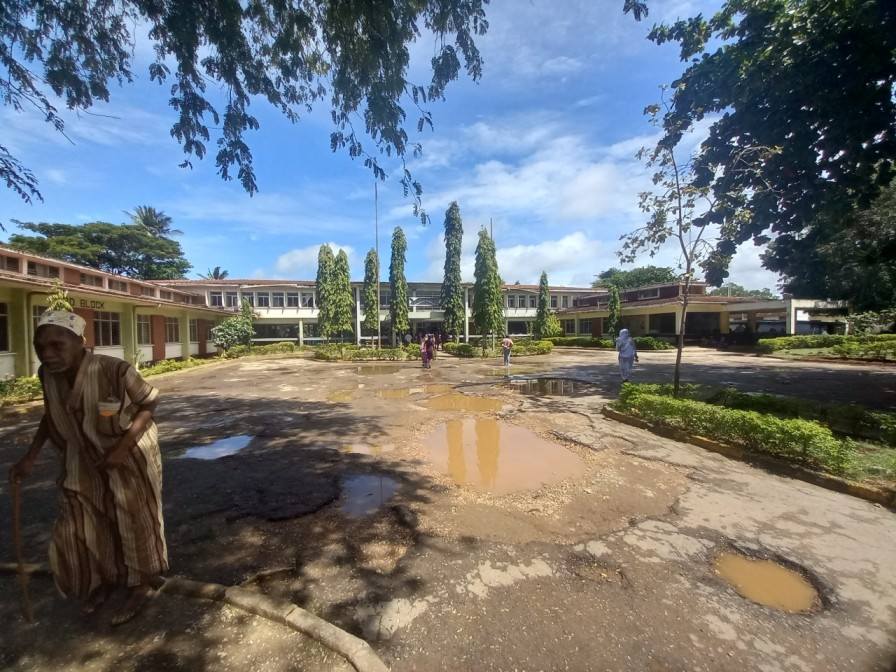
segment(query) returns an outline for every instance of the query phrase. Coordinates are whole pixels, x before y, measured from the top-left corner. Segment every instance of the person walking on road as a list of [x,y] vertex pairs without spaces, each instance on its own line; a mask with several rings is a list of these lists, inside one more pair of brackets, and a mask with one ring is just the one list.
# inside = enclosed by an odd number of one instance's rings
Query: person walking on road
[[127,597],[111,618],[111,625],[123,624],[138,614],[154,593],[150,580],[168,570],[161,497],[162,469],[157,430],[153,418],[159,392],[145,382],[133,366],[120,359],[89,352],[84,341],[85,320],[72,312],[49,310],[39,318],[33,344],[41,364],[38,374],[44,392],[44,414],[28,452],[9,470],[9,481],[16,488],[32,469],[42,446],[48,442],[60,454],[62,471],[59,480],[59,513],[50,538],[49,559],[55,583],[62,595],[84,600],[83,612],[88,615],[99,609],[116,589],[126,589]]
[[633,363],[638,361],[638,357],[635,343],[628,329],[622,329],[616,341],[616,349],[618,353],[618,358],[621,378],[623,383],[628,382],[633,368]]
[[428,369],[431,368],[431,363],[434,356],[434,343],[432,335],[428,335],[422,346],[423,367]]
[[503,356],[504,366],[510,366],[511,351],[513,346],[513,342],[508,335],[505,334],[505,336],[500,344],[503,351]]

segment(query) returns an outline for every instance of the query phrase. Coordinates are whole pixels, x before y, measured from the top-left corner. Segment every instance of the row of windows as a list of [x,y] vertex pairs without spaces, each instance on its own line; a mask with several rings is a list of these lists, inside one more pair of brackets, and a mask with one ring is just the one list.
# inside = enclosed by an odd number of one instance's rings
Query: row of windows
[[[314,308],[314,292],[245,292],[241,295],[254,307],[267,307],[281,308],[285,307],[296,308],[300,307],[307,308]],[[241,297],[239,292],[233,291],[210,291],[209,296],[209,306],[216,307],[239,308],[241,304]]]

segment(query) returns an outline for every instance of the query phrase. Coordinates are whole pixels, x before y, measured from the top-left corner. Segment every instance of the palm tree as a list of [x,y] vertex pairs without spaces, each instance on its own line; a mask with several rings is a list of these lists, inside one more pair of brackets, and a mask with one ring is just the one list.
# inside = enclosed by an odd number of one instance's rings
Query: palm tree
[[157,237],[169,237],[184,234],[179,230],[171,228],[172,218],[162,211],[150,206],[137,206],[132,213],[124,211],[131,219],[133,224],[143,227],[150,234]]
[[213,269],[209,269],[206,275],[201,274],[200,273],[198,277],[211,280],[221,280],[225,279],[229,276],[229,272],[227,270],[223,270],[220,266],[217,266]]

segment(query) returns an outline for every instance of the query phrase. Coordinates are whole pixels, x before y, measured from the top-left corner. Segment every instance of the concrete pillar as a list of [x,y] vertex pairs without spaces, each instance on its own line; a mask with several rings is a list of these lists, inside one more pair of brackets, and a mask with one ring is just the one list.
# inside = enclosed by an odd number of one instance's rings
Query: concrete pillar
[[[718,315],[718,328],[721,333],[728,333],[730,330],[730,311],[721,311]],[[752,332],[755,333],[755,328]]]
[[189,314],[184,310],[178,318],[180,340],[181,342],[181,360],[187,360],[190,356],[190,342],[189,319]]
[[469,321],[470,321],[469,296],[469,288],[464,288],[464,342],[469,343],[470,328]]
[[789,299],[785,301],[786,309],[786,334],[793,335],[797,333],[796,324],[796,309],[793,300]]
[[757,313],[753,311],[747,313],[747,325],[753,334],[757,334]]
[[304,345],[304,329],[303,331],[304,324],[304,320],[298,320],[298,341],[300,346]]

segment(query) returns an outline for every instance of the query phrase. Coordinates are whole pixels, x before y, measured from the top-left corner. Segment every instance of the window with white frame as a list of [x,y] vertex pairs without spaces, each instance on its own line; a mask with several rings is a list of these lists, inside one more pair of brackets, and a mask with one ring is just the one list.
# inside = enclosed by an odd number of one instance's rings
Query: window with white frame
[[550,306],[552,309],[556,309],[558,305],[557,295],[551,295],[550,298]]
[[141,296],[156,297],[156,292],[155,288],[142,286],[141,289]]
[[172,291],[160,290],[160,298],[164,300],[172,300],[173,296]]
[[242,299],[248,301],[249,305],[253,307],[255,306],[255,298],[253,293],[251,292],[247,292],[243,294],[242,295]]
[[315,303],[314,298],[313,292],[302,292],[301,299],[302,307],[307,308],[314,308]]
[[101,287],[103,286],[103,282],[101,277],[88,274],[84,273],[80,273],[80,284],[83,286],[92,286]]
[[212,331],[216,324],[209,320],[210,321],[206,321],[205,328],[205,340],[208,342],[213,342],[213,336]]
[[288,292],[286,295],[286,303],[287,307],[295,308],[300,306],[300,296],[298,292]]
[[209,305],[213,307],[223,307],[223,291],[209,291]]
[[108,282],[108,287],[110,291],[127,292],[128,290],[128,286],[126,282],[121,281],[117,280],[109,279]]
[[561,307],[564,308],[568,308],[569,306],[569,296],[564,294],[561,298]]
[[94,337],[96,346],[121,346],[121,334],[120,313],[116,312],[100,311],[94,313]]
[[653,289],[638,290],[638,300],[646,299],[659,298],[660,294],[660,288],[651,288]]
[[178,318],[174,317],[165,317],[165,333],[166,343],[180,343],[179,324]]
[[579,319],[579,333],[585,335],[592,334],[592,328],[593,324],[591,318],[584,319]]
[[562,321],[563,325],[564,333],[567,335],[571,335],[575,334],[575,319],[565,319]]
[[515,308],[516,306],[516,295],[511,294],[507,294],[507,307],[510,308]]
[[8,304],[6,303],[0,303],[0,352],[8,352],[10,348],[9,329]]
[[45,306],[33,306],[32,308],[33,330],[36,331],[40,317],[48,308]]
[[534,309],[537,308],[537,302],[538,298],[535,294],[531,294],[533,295],[530,295],[528,300],[529,306],[530,309]]
[[136,321],[137,341],[138,345],[152,345],[151,319],[149,315],[138,315]]
[[189,338],[191,343],[197,343],[199,340],[198,319],[189,319]]
[[255,293],[256,301],[253,305],[258,307],[262,307],[266,308],[271,306],[271,298],[269,292],[259,292]]
[[273,292],[271,296],[271,303],[272,307],[277,307],[281,308],[285,306],[284,296],[284,292]]
[[238,292],[232,291],[234,292],[228,291],[225,296],[225,304],[227,308],[239,308],[240,304]]
[[519,308],[525,308],[526,306],[526,295],[518,295],[518,302],[517,304]]

